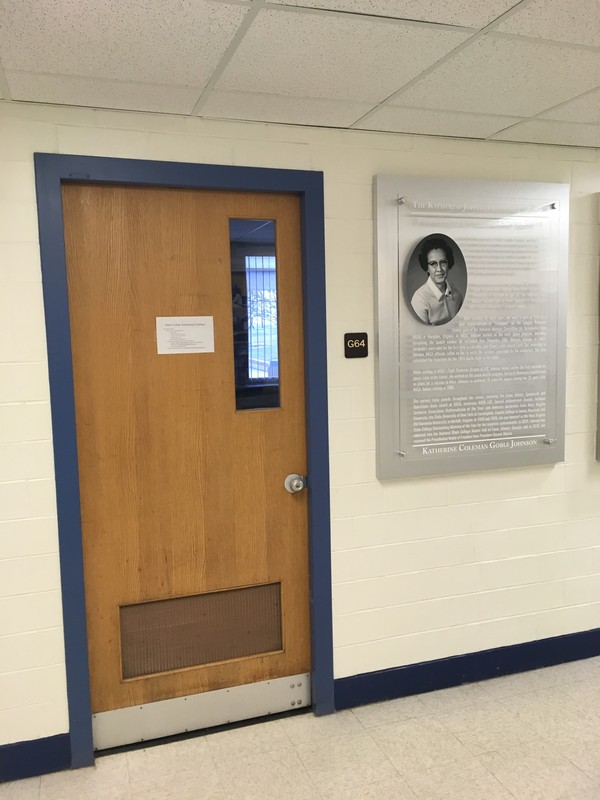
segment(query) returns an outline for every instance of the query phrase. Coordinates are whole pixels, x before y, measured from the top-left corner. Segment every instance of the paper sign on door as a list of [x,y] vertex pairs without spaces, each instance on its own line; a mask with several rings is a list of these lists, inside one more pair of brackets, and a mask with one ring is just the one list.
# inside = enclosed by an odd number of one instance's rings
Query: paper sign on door
[[158,354],[209,353],[214,352],[214,328],[212,316],[189,316],[185,317],[156,317],[157,347]]

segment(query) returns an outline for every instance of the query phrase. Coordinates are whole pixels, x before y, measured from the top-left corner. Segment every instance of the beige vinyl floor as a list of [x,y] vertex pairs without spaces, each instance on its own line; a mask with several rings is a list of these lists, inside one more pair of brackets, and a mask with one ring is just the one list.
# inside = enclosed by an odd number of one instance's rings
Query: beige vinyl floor
[[308,713],[207,734],[180,741],[97,758],[95,767],[0,785],[0,800],[266,800],[513,800],[600,800],[600,657],[455,688],[361,707],[319,719]]

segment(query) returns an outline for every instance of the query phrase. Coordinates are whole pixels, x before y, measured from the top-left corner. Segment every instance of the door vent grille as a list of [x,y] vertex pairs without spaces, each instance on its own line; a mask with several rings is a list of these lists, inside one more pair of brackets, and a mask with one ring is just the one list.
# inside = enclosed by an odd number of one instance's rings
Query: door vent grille
[[272,583],[241,588],[122,606],[120,612],[122,674],[124,679],[157,673],[182,669],[270,652],[282,650],[281,603],[281,583]]

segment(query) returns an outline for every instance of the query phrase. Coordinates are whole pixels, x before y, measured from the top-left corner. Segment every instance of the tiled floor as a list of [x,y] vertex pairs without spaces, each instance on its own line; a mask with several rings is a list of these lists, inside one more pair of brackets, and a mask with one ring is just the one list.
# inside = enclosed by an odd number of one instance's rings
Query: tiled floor
[[136,751],[98,758],[96,767],[0,785],[0,800],[270,800],[537,800],[600,800],[600,657],[513,676],[359,708],[320,719],[308,714],[275,720]]

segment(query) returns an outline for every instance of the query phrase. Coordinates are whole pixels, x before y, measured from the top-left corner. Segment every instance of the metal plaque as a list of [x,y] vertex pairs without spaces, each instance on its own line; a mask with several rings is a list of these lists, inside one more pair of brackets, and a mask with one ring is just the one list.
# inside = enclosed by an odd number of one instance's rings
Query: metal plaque
[[378,175],[375,180],[378,343],[378,475],[382,479],[554,463],[564,459],[568,204],[568,185],[442,179]]

